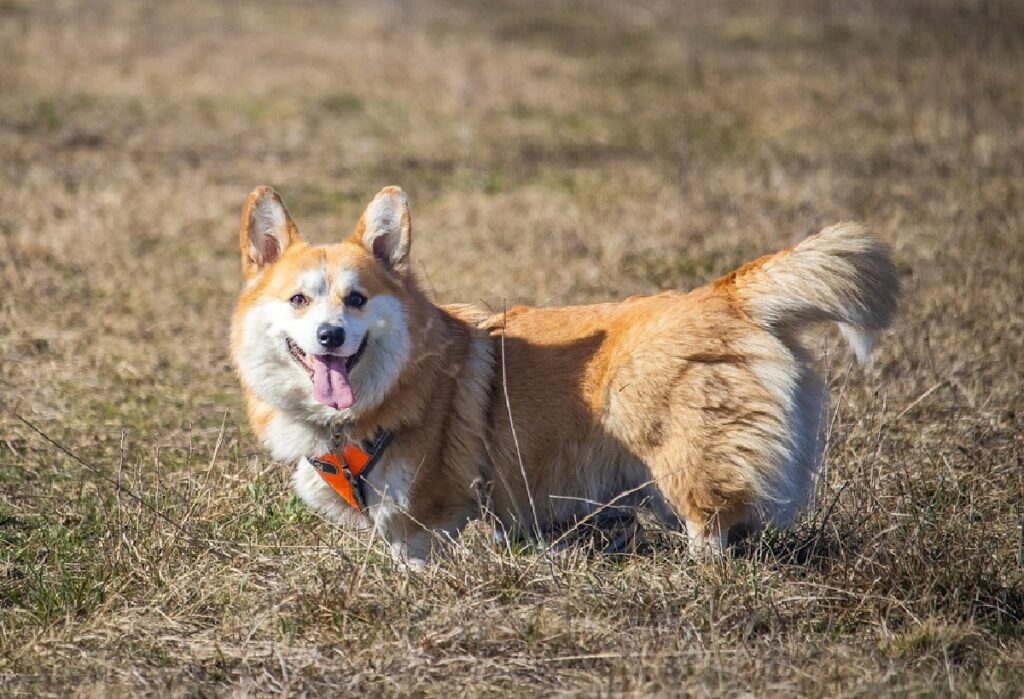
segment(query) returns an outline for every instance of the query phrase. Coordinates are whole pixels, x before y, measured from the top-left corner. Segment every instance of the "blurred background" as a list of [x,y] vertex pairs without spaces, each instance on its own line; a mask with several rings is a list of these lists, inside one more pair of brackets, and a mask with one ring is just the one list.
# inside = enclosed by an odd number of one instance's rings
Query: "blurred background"
[[[217,692],[329,690],[587,692],[729,691],[875,693],[902,689],[1020,693],[1022,687],[1024,428],[1024,4],[1010,0],[563,1],[267,2],[0,0],[0,680],[22,693],[104,693],[107,682],[132,692],[198,686]],[[289,497],[286,467],[268,462],[248,433],[227,351],[228,321],[239,285],[238,215],[249,190],[262,183],[280,191],[304,235],[317,242],[340,241],[381,186],[399,184],[412,198],[415,266],[438,301],[552,305],[602,301],[669,288],[690,288],[840,219],[862,219],[893,246],[905,287],[904,312],[868,370],[853,369],[829,334],[815,341],[836,396],[819,502],[795,533],[768,542],[769,558],[742,557],[719,572],[695,571],[670,535],[650,554],[625,563],[585,558],[536,570],[531,557],[494,560],[485,545],[470,559],[411,581],[365,540],[326,526]]]

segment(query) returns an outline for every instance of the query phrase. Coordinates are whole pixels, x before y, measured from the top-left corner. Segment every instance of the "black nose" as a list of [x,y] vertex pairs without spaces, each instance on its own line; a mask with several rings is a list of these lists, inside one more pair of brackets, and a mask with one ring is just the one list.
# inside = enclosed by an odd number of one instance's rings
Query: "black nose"
[[320,345],[327,349],[335,349],[341,346],[344,342],[345,337],[344,330],[342,326],[323,323],[317,328],[317,338]]

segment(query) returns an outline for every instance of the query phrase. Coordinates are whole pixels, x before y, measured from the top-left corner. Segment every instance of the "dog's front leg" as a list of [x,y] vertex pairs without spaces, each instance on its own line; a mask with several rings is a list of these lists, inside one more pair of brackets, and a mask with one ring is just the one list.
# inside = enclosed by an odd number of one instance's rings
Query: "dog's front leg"
[[432,551],[431,535],[427,532],[421,532],[410,539],[389,542],[389,549],[393,562],[402,567],[407,567],[412,570],[421,570],[429,564]]
[[422,568],[454,544],[461,531],[471,518],[471,511],[455,513],[440,525],[426,527],[414,517],[402,512],[391,510],[377,512],[374,517],[376,527],[388,545],[393,560],[414,569]]

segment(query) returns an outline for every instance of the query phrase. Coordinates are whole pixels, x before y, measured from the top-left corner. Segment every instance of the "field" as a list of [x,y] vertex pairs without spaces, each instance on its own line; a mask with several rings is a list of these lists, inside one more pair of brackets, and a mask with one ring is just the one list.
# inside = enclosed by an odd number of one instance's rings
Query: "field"
[[[97,2],[0,0],[0,695],[168,695],[799,695],[1024,695],[1024,6],[1011,0],[516,2]],[[601,555],[586,537],[564,550],[498,548],[483,524],[471,526],[459,550],[419,574],[396,568],[377,541],[318,520],[290,495],[287,465],[271,462],[251,437],[227,353],[228,321],[240,282],[236,227],[245,196],[259,183],[278,188],[306,236],[322,243],[346,236],[371,196],[384,185],[402,185],[414,207],[414,264],[437,300],[551,305],[599,301],[699,284],[840,219],[862,219],[893,246],[905,292],[901,315],[864,369],[826,328],[809,336],[832,388],[825,461],[814,505],[790,531],[767,531],[718,564],[688,560],[685,537],[646,521],[646,537],[630,555]]]

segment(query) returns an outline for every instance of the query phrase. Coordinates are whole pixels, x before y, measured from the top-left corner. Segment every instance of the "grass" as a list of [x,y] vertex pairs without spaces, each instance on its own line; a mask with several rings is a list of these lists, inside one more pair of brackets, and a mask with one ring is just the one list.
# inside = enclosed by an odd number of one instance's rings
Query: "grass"
[[[424,2],[380,9],[323,2],[212,4],[178,3],[0,3],[0,233],[0,685],[8,695],[412,694],[1018,696],[1024,693],[1024,313],[1024,82],[1024,13],[1012,2],[835,3],[801,0],[755,4]],[[560,552],[495,546],[485,523],[474,525],[451,557],[416,575],[394,567],[378,543],[310,516],[288,490],[288,466],[267,460],[247,428],[226,351],[228,319],[238,287],[237,218],[247,192],[262,182],[281,190],[309,238],[340,239],[378,188],[397,183],[410,192],[416,221],[414,262],[438,300],[554,304],[590,302],[703,283],[742,261],[792,242],[836,219],[864,219],[895,248],[906,291],[901,317],[867,369],[855,368],[832,333],[813,336],[833,392],[826,457],[814,505],[790,531],[767,531],[718,565],[699,565],[686,558],[684,539],[647,521],[645,542],[629,556],[596,555],[586,537]]]

